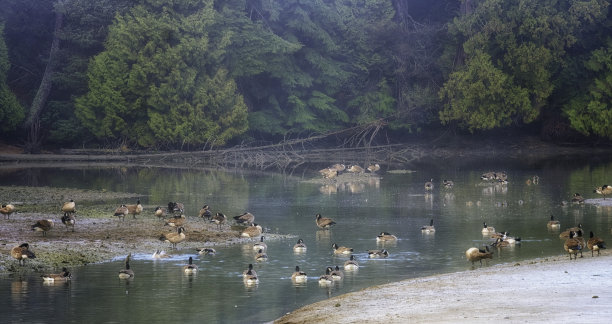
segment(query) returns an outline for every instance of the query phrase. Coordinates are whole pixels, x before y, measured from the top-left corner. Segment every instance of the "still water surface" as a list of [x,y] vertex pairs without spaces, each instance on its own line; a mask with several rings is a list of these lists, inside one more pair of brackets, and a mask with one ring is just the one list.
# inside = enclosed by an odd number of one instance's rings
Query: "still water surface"
[[[219,246],[215,256],[200,256],[186,249],[171,259],[153,261],[150,255],[135,254],[131,265],[136,273],[134,280],[124,281],[117,278],[117,271],[123,267],[123,259],[72,269],[73,280],[64,284],[45,285],[37,275],[26,278],[0,277],[0,314],[11,322],[56,322],[67,323],[156,322],[257,323],[270,321],[303,305],[370,286],[416,277],[473,269],[463,255],[467,248],[490,242],[480,234],[483,222],[522,238],[522,244],[496,252],[491,264],[514,262],[535,257],[559,256],[564,252],[557,232],[550,232],[545,225],[552,213],[561,221],[563,229],[581,223],[609,242],[612,213],[609,209],[586,205],[560,205],[576,191],[593,198],[593,186],[605,184],[611,165],[607,163],[592,164],[582,161],[551,161],[546,163],[514,165],[480,165],[463,161],[459,166],[447,161],[417,168],[414,172],[403,174],[381,173],[382,179],[344,185],[339,188],[298,181],[317,176],[313,170],[298,178],[280,175],[154,168],[106,168],[100,167],[15,170],[1,174],[0,183],[8,183],[13,179],[26,179],[26,185],[102,189],[141,193],[144,205],[162,205],[170,201],[184,201],[187,215],[193,217],[204,203],[209,204],[212,210],[235,216],[249,210],[270,233],[293,234],[296,238],[267,241],[269,261],[255,264],[261,282],[255,287],[245,287],[241,275],[247,264],[254,263],[251,245]],[[360,267],[355,273],[346,272],[344,280],[331,287],[320,287],[317,280],[327,266],[342,265],[347,258],[332,256],[332,243],[354,248]],[[383,246],[391,253],[387,259],[369,259],[365,250],[379,248],[374,238],[383,230],[399,237],[397,244]],[[480,173],[497,169],[507,171],[510,183],[504,186],[485,185],[480,179]],[[318,230],[314,220],[316,212],[339,223],[331,230]],[[290,277],[296,265],[309,274],[308,283],[299,285],[293,284]],[[191,255],[200,270],[196,275],[186,276],[181,270]],[[309,248],[305,254],[294,254],[291,247],[301,237]],[[436,234],[422,234],[419,229],[434,218]],[[431,194],[425,194],[424,183],[432,177],[436,186]],[[443,179],[454,179],[455,187],[449,190],[440,187]],[[525,182],[536,174],[541,181],[536,185]]]

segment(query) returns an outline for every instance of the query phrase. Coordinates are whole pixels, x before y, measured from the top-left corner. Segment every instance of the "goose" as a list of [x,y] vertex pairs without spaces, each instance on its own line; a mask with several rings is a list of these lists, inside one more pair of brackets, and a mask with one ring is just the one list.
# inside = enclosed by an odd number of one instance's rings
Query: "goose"
[[119,271],[118,275],[120,279],[129,279],[134,277],[134,271],[130,269],[130,265],[129,262],[131,257],[131,253],[126,257],[125,262],[125,268]]
[[379,242],[397,241],[397,237],[387,232],[382,232],[376,237],[376,241]]
[[198,270],[198,266],[193,264],[193,258],[191,257],[189,257],[188,264],[183,266],[183,270],[185,274],[193,274],[197,272]]
[[380,170],[380,165],[376,163],[376,164],[369,165],[367,168],[367,170],[371,173],[375,173]]
[[55,274],[45,274],[41,275],[41,276],[45,282],[46,282],[67,281],[71,279],[72,277],[71,273],[68,271],[66,267],[62,267],[62,272]]
[[219,212],[218,212],[211,218],[211,222],[215,223],[217,226],[220,231],[222,225],[226,222],[226,216],[223,214]]
[[182,242],[186,239],[186,235],[184,233],[184,229],[183,227],[179,227],[178,226],[176,234],[175,232],[166,233],[162,234],[159,238],[159,240],[165,242],[170,243],[172,244],[172,248],[175,249],[177,244]]
[[581,195],[580,193],[574,193],[572,198],[571,201],[572,203],[577,204],[582,204],[584,203],[584,199]]
[[296,282],[297,283],[302,283],[307,281],[307,274],[304,272],[300,270],[299,266],[296,265],[295,270],[292,275],[291,277],[292,281]]
[[451,180],[444,179],[443,182],[443,184],[444,188],[448,189],[452,189],[454,186],[454,182]]
[[339,173],[344,171],[346,170],[346,166],[343,164],[338,164],[338,163],[331,166],[330,169],[334,169],[335,170]]
[[246,228],[241,232],[241,236],[243,237],[247,237],[251,238],[252,237],[256,237],[261,235],[263,230],[261,226],[257,224],[250,224],[252,225]]
[[249,212],[246,212],[242,214],[237,216],[235,216],[233,217],[237,224],[253,224],[255,219],[254,215]]
[[593,252],[596,251],[598,252],[598,257],[600,254],[600,249],[606,249],[605,243],[601,238],[594,236],[594,232],[590,231],[590,237],[588,241],[587,242],[587,246],[589,250],[591,250],[593,257]]
[[574,260],[578,259],[577,258],[577,253],[580,252],[582,259],[582,251],[583,247],[582,242],[578,239],[574,237],[575,233],[572,231],[570,231],[569,236],[569,238],[565,240],[564,244],[564,248],[568,253],[571,261],[571,257],[573,253],[574,255]]
[[43,236],[44,237],[45,237],[48,231],[54,226],[54,222],[50,219],[45,219],[47,220],[41,220],[37,221],[34,225],[31,225],[31,230],[34,231],[41,231]]
[[431,180],[426,182],[425,183],[424,187],[426,191],[432,191],[434,188],[433,179],[429,179]]
[[11,204],[2,204],[2,208],[0,208],[0,213],[2,213],[5,217],[5,219],[10,219],[10,215],[16,210],[15,206]]
[[330,179],[334,178],[338,175],[338,171],[335,169],[330,168],[326,168],[319,170],[319,172],[325,179]]
[[247,279],[247,277],[249,274],[254,276],[257,277],[257,274],[255,270],[253,270],[253,264],[249,264],[247,269],[243,271],[243,279]]
[[354,255],[351,255],[349,259],[344,263],[344,267],[343,265],[345,271],[353,271],[358,269],[359,267],[359,265],[357,261],[355,260]]
[[424,233],[433,233],[435,232],[434,221],[435,220],[431,219],[429,225],[425,225],[421,227],[421,231]]
[[[571,232],[577,232],[582,230],[582,223],[579,223],[578,226],[569,228],[559,234],[559,238],[564,239],[570,238],[569,237]],[[573,233],[575,234],[577,233]]]
[[510,244],[510,245],[518,243],[520,244],[521,238],[519,237],[513,237],[508,235],[511,233],[507,232],[504,232],[502,236],[502,239]]
[[261,249],[260,249],[255,256],[255,260],[259,262],[262,261],[266,261],[268,258],[267,254]]
[[332,284],[333,284],[333,279],[331,275],[331,269],[332,268],[328,267],[324,275],[320,276],[318,281],[319,285],[324,286],[328,286]]
[[327,229],[332,227],[332,226],[336,224],[331,218],[324,217],[323,218],[321,214],[316,214],[316,224],[319,228],[323,229]]
[[607,185],[603,185],[603,186],[595,188],[593,192],[603,196],[604,201],[606,197],[606,196],[610,194],[612,194],[612,186]]
[[156,250],[156,251],[152,256],[153,259],[157,259],[170,258],[171,256],[167,254],[163,251],[159,250]]
[[178,212],[181,214],[183,214],[184,210],[184,205],[183,203],[175,202],[169,202],[168,205],[168,212],[172,212],[173,213]]
[[199,217],[203,218],[204,219],[209,220],[212,218],[212,214],[209,209],[209,205],[205,204],[200,210],[199,213]]
[[71,198],[68,202],[64,202],[61,208],[61,211],[64,213],[76,213],[75,204],[74,200],[72,199]]
[[160,206],[157,206],[154,211],[154,215],[159,218],[164,218],[166,214],[166,210]]
[[367,251],[370,258],[385,258],[389,256],[389,254],[387,250],[383,249],[381,250],[369,250]]
[[354,249],[346,247],[342,246],[338,246],[335,242],[332,246],[333,250],[334,250],[333,253],[336,254],[350,254],[354,251],[352,250]]
[[176,215],[165,220],[165,226],[177,227],[181,227],[185,225],[186,221],[186,217],[185,216],[181,214],[182,215]]
[[132,214],[133,215],[133,219],[136,219],[136,215],[138,215],[143,211],[143,207],[141,204],[140,200],[137,200],[137,203],[133,205],[132,204],[128,205],[124,205],[126,206],[128,210],[128,214]]
[[214,255],[216,254],[216,250],[213,248],[196,248],[196,251],[201,255]]
[[264,236],[261,236],[259,242],[253,244],[253,249],[257,251],[261,249],[262,250],[266,251],[267,249],[267,245],[268,244],[264,243]]
[[496,177],[494,172],[489,172],[491,171],[484,173],[481,176],[481,180],[490,181],[495,180]]
[[333,280],[342,280],[344,277],[344,273],[340,270],[338,266],[336,265],[334,269],[331,269],[331,267],[329,267],[331,270],[330,275],[331,275]]
[[33,259],[36,258],[35,254],[31,251],[29,249],[29,245],[28,243],[24,243],[20,245],[12,248],[11,251],[11,256],[19,261],[19,263],[22,267],[25,263],[25,260],[29,259]]
[[547,223],[547,227],[551,228],[556,229],[560,228],[560,221],[554,219],[554,215],[551,214],[550,216],[550,220]]
[[243,280],[246,285],[254,285],[259,283],[259,282],[258,278],[254,270],[248,269],[243,275]]
[[68,230],[68,227],[72,227],[72,232],[74,232],[75,218],[74,214],[69,212],[65,212],[63,216],[61,218],[61,222],[66,226],[66,230]]
[[498,248],[507,247],[511,245],[509,242],[504,240],[503,238],[499,237],[490,245]]
[[486,222],[483,222],[482,234],[485,235],[489,235],[495,233],[497,233],[496,232],[495,228],[487,225]]
[[352,173],[359,174],[364,173],[364,169],[361,167],[357,165],[351,165],[347,170],[347,171]]
[[492,259],[493,253],[492,251],[489,251],[489,247],[487,246],[486,245],[484,250],[476,248],[476,247],[469,248],[465,253],[467,259],[472,262],[473,266],[474,262],[479,261],[482,266],[482,260],[485,259]]
[[293,247],[293,251],[297,253],[307,252],[307,248],[305,244],[301,238],[297,240],[297,242]]
[[124,220],[126,215],[129,213],[127,206],[124,204],[120,205],[115,211],[113,216],[116,216]]

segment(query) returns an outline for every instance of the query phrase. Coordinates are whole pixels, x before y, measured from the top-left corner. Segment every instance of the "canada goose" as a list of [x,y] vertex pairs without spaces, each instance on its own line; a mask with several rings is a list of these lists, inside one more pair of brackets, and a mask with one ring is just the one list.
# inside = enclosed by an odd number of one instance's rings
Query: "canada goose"
[[307,274],[304,272],[300,270],[299,266],[296,266],[295,269],[295,273],[294,271],[291,277],[292,281],[300,283],[306,282],[307,280]]
[[572,227],[567,229],[559,234],[559,238],[564,239],[565,239],[569,238],[570,234],[570,232],[575,232],[574,235],[577,232],[582,230],[582,223],[579,223],[577,227]]
[[490,181],[492,181],[496,179],[495,173],[493,172],[486,172],[481,175],[481,180]]
[[248,269],[243,275],[243,280],[246,285],[254,285],[259,283],[259,282],[258,278],[254,270]]
[[167,255],[164,251],[158,250],[157,250],[152,256],[153,259],[158,259],[169,258],[172,256],[168,254]]
[[297,253],[306,252],[307,250],[307,248],[305,244],[301,238],[297,240],[297,242],[293,247],[293,251]]
[[255,219],[254,215],[248,212],[243,213],[243,214],[236,216],[233,217],[237,224],[253,224]]
[[125,265],[124,269],[120,270],[118,274],[119,278],[122,279],[126,279],[133,278],[134,276],[134,271],[130,269],[130,265],[129,262],[131,257],[131,253],[126,257],[125,261]]
[[[243,271],[243,279],[247,279],[247,276],[250,275],[251,275],[257,277],[257,274],[255,270],[253,270],[253,264],[249,264],[247,269]],[[250,274],[249,273],[250,271]]]
[[116,216],[124,220],[126,215],[129,213],[127,206],[124,204],[123,204],[116,209],[113,216]]
[[574,193],[572,198],[571,201],[572,203],[576,204],[580,204],[584,203],[584,199],[581,195],[580,193]]
[[380,170],[380,165],[376,163],[376,164],[369,165],[367,168],[367,169],[370,173],[374,173]]
[[173,249],[176,249],[176,245],[179,243],[183,242],[186,238],[183,227],[179,227],[178,226],[176,234],[175,232],[167,233],[162,234],[159,238],[159,240],[164,242],[171,243]]
[[421,231],[424,233],[433,233],[435,232],[434,221],[435,220],[431,219],[429,225],[425,225],[421,227]]
[[359,264],[358,263],[355,259],[353,255],[351,255],[349,259],[344,264],[344,270],[347,271],[353,271],[358,269],[359,268]]
[[200,255],[204,254],[205,255],[214,255],[216,254],[216,250],[213,248],[196,248],[196,250]]
[[335,170],[339,173],[340,173],[346,170],[346,166],[343,164],[335,164],[331,166],[330,169],[334,169]]
[[385,258],[389,256],[389,254],[387,250],[383,249],[381,250],[369,250],[367,251],[370,258]]
[[259,242],[253,244],[253,249],[257,251],[261,249],[262,250],[266,251],[267,249],[267,245],[268,244],[264,243],[264,236],[261,236]]
[[209,209],[209,205],[205,205],[200,209],[199,213],[199,217],[200,217],[204,219],[209,220],[212,218],[212,214]]
[[598,257],[600,254],[600,249],[606,249],[605,243],[601,238],[597,237],[595,237],[593,232],[591,230],[590,232],[590,237],[588,241],[587,242],[587,246],[591,252],[594,257],[593,252],[596,251],[598,252]]
[[68,202],[64,202],[61,208],[61,211],[64,213],[76,213],[75,204],[74,200],[72,199],[71,198]]
[[180,212],[178,213],[183,214],[184,210],[184,206],[183,203],[173,202],[169,202],[168,205],[168,209],[167,209],[169,213]]
[[498,248],[507,247],[511,245],[507,240],[506,242],[503,238],[499,237],[501,238],[497,238],[496,241],[490,245]]
[[551,214],[550,219],[547,224],[547,227],[555,229],[560,228],[560,223],[559,221],[554,219],[554,215]]
[[188,264],[184,266],[183,265],[183,269],[184,273],[189,274],[193,274],[197,272],[198,270],[198,266],[193,264],[193,258],[191,257],[189,257]]
[[141,204],[140,200],[137,200],[137,202],[135,205],[129,204],[131,205],[124,205],[126,206],[128,210],[128,214],[132,214],[133,215],[133,219],[136,219],[136,215],[138,215],[143,211],[143,207]]
[[577,258],[577,253],[580,252],[582,259],[582,252],[583,246],[580,240],[579,240],[574,237],[575,233],[572,231],[570,231],[569,237],[564,243],[564,248],[568,253],[571,261],[571,255],[574,254],[574,260],[578,259]]
[[28,243],[24,243],[20,245],[12,248],[11,251],[11,256],[19,261],[19,264],[23,266],[25,264],[25,260],[28,259],[32,259],[36,258],[35,254],[31,251],[29,249],[29,245]]
[[165,226],[178,227],[184,226],[186,222],[186,220],[185,216],[181,214],[181,215],[176,216],[178,215],[173,216],[168,219],[165,220]]
[[316,224],[319,228],[326,229],[330,228],[331,227],[336,224],[331,218],[323,217],[322,218],[321,214],[316,214]]
[[387,232],[382,232],[376,237],[376,241],[379,242],[393,241],[397,241],[397,237]]
[[261,249],[260,249],[255,256],[255,260],[259,262],[260,261],[266,261],[268,258],[267,254]]
[[154,210],[154,215],[159,218],[164,218],[166,213],[166,212],[165,208],[160,207],[162,206],[157,206]]
[[4,218],[9,219],[11,214],[14,212],[15,212],[16,208],[11,204],[2,204],[2,208],[0,208],[0,213],[1,213],[6,217]]
[[246,228],[241,232],[241,236],[244,237],[256,237],[261,235],[263,230],[261,226],[257,224],[252,224],[252,225]]
[[346,247],[342,246],[339,247],[335,242],[332,246],[333,250],[334,250],[333,253],[336,254],[350,254],[354,251],[352,250],[354,249]]
[[486,222],[483,222],[482,234],[485,235],[489,235],[495,233],[497,233],[496,232],[495,228],[487,225]]
[[454,182],[451,180],[444,179],[443,182],[443,184],[444,188],[448,189],[452,189],[454,186]]
[[364,173],[364,169],[361,167],[357,165],[352,165],[346,170],[349,172],[359,174]]
[[431,180],[426,182],[425,183],[424,187],[426,191],[432,191],[434,188],[433,179],[429,179]]
[[[337,265],[334,267],[336,268],[331,270],[330,275],[332,276],[332,279],[337,280],[342,280],[344,277],[344,273],[340,270],[338,266]],[[331,267],[329,268],[331,269]]]
[[513,237],[508,235],[511,233],[507,232],[504,232],[502,236],[502,239],[510,244],[510,245],[518,243],[520,244],[521,238],[519,237]]
[[334,178],[338,175],[338,171],[335,169],[330,168],[326,168],[319,170],[319,172],[325,179],[330,179]]
[[65,212],[63,216],[61,218],[61,222],[66,226],[66,230],[68,230],[68,227],[72,227],[72,232],[74,232],[75,221],[75,217],[72,213],[68,212]]
[[70,280],[72,276],[70,272],[69,272],[66,267],[62,268],[62,272],[55,274],[46,274],[40,275],[43,279],[43,281],[48,282],[65,281]]
[[603,196],[605,201],[606,196],[610,194],[612,194],[612,186],[607,185],[603,185],[603,186],[595,188],[593,192]]
[[217,226],[220,231],[222,225],[226,222],[226,216],[223,214],[219,212],[218,212],[211,218],[211,222],[215,223]]
[[498,180],[497,181],[502,183],[506,183],[508,178],[507,174],[503,171],[499,172],[495,172],[494,175],[494,180]]
[[475,247],[469,248],[466,252],[466,258],[474,264],[475,261],[479,261],[482,266],[482,260],[485,259],[492,259],[493,253],[492,251],[489,251],[489,247],[485,245],[485,250],[479,249]]
[[34,231],[41,231],[43,236],[44,237],[45,237],[47,232],[52,228],[54,224],[53,220],[49,219],[45,219],[47,220],[41,220],[37,221],[34,225],[31,225],[31,230]]
[[327,286],[333,284],[333,279],[331,275],[331,269],[332,268],[328,267],[324,275],[320,276],[318,281],[319,285],[323,286]]

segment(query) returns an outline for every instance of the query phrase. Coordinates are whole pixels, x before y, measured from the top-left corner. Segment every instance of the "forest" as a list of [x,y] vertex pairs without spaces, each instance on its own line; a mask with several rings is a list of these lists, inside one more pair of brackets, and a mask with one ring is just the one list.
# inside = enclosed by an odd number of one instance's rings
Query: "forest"
[[249,143],[274,143],[292,139],[333,134],[377,136],[391,142],[432,129],[450,129],[467,134],[507,129],[535,129],[544,140],[567,141],[587,138],[593,141],[612,140],[612,19],[608,0],[151,0],[0,0],[0,135],[3,142],[18,145],[31,154],[53,147],[82,148],[125,147],[152,150],[206,150]]

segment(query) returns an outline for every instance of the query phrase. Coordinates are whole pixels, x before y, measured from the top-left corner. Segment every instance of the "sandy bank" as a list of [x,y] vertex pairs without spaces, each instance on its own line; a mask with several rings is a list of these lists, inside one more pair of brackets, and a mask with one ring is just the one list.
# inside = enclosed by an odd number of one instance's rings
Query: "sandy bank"
[[545,323],[554,322],[609,323],[612,316],[612,253],[606,250],[598,257],[585,253],[583,258],[570,261],[566,255],[511,264],[485,266],[474,270],[415,279],[373,287],[328,299],[299,309],[275,321],[275,323],[466,323],[490,323],[498,321],[505,323]]

